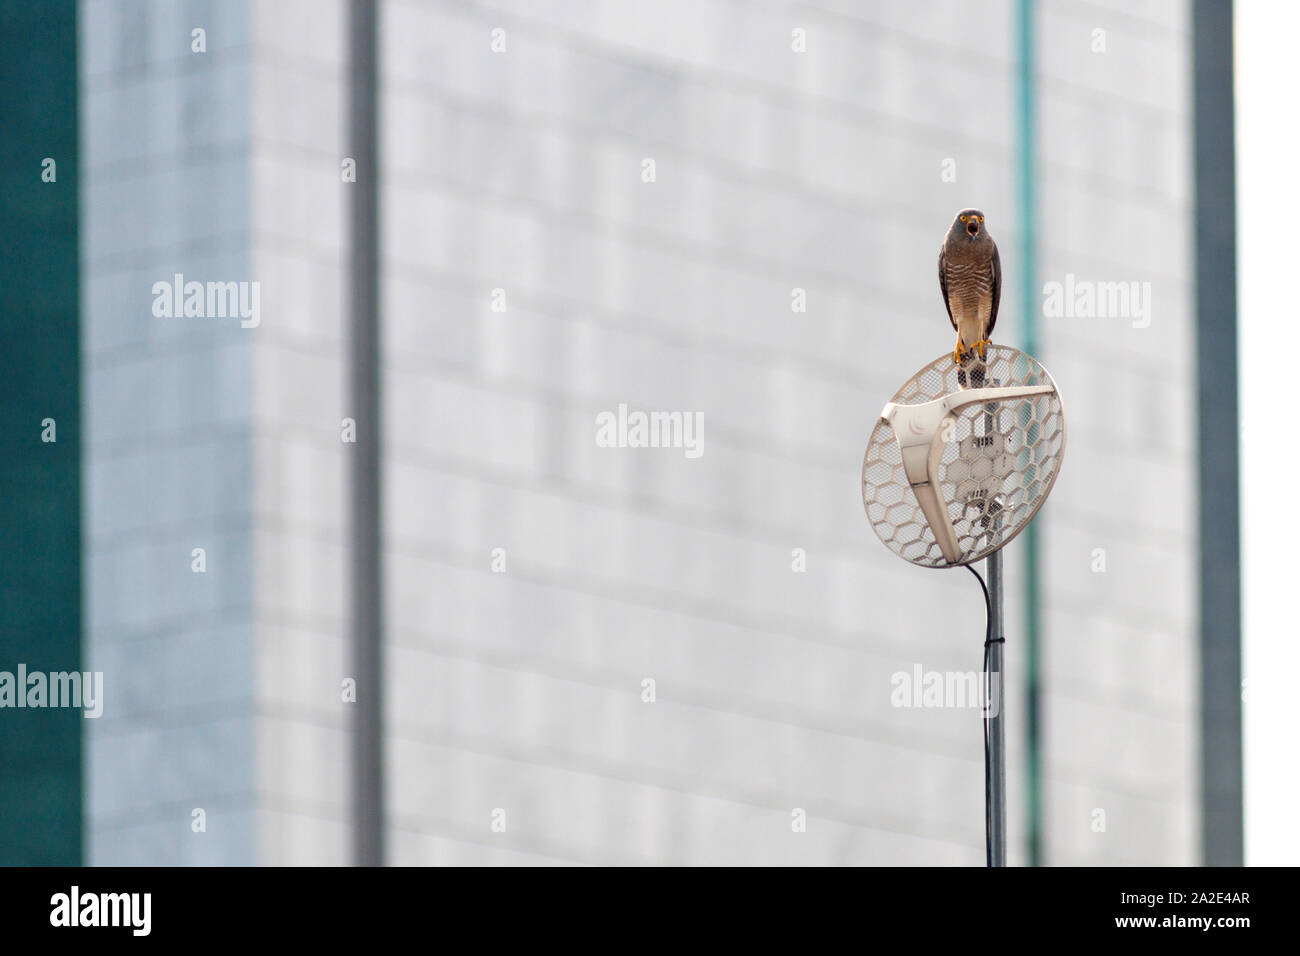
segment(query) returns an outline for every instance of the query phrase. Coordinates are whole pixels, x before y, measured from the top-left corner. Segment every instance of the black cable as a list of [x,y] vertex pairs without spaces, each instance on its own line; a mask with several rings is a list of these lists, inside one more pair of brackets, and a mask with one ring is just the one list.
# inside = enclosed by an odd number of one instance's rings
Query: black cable
[[993,824],[991,812],[991,766],[989,729],[990,719],[988,711],[991,700],[990,647],[992,643],[1005,641],[1000,637],[995,642],[992,632],[992,608],[990,594],[983,578],[970,564],[964,566],[973,574],[980,585],[984,596],[986,611],[986,631],[983,662],[984,690],[984,772],[986,823],[986,866],[992,866]]

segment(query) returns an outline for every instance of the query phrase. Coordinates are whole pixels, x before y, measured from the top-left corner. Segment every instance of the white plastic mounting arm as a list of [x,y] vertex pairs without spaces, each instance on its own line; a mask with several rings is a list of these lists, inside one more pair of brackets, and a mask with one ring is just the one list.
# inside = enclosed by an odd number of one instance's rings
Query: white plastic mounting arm
[[1052,393],[1055,387],[1048,385],[974,388],[952,393],[935,400],[919,404],[903,405],[891,402],[884,406],[881,417],[892,429],[900,450],[907,479],[946,560],[954,564],[961,558],[961,551],[944,502],[940,499],[938,471],[945,443],[941,434],[943,422],[970,404],[995,402]]

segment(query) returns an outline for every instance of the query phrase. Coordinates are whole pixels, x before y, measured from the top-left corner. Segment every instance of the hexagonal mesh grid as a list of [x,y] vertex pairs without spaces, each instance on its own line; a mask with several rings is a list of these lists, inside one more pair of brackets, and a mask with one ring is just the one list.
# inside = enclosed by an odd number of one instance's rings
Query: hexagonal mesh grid
[[961,559],[951,563],[945,559],[905,476],[900,449],[889,424],[881,419],[872,433],[863,462],[863,500],[868,519],[884,544],[905,560],[926,567],[948,567],[967,564],[987,556],[1014,538],[1035,515],[1053,486],[1062,463],[1065,446],[1065,419],[1059,394],[1048,372],[1027,354],[1006,346],[990,345],[985,364],[975,360],[960,370],[949,353],[919,371],[892,399],[897,404],[920,404],[963,389],[969,376],[971,387],[1050,385],[1052,393],[974,405],[962,408],[941,432],[945,445],[939,470],[940,492],[959,544]]

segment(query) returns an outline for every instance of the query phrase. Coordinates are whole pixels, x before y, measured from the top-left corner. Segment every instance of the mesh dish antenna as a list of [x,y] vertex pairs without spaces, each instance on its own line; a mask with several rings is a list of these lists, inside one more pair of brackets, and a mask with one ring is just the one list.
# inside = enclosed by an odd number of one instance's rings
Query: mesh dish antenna
[[1028,354],[1006,346],[989,345],[983,362],[972,355],[959,367],[948,353],[922,369],[885,405],[865,452],[862,475],[863,504],[872,527],[885,545],[905,560],[924,567],[945,568],[972,563],[999,550],[1025,528],[1045,501],[1059,473],[1066,445],[1065,417],[1059,391],[1049,373]]

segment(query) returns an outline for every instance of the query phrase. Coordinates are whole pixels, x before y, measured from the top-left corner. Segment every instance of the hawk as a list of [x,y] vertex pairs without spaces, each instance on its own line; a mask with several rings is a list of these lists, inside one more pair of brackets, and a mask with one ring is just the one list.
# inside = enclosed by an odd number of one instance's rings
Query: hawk
[[963,209],[955,217],[942,245],[938,261],[939,282],[945,306],[958,337],[954,351],[954,361],[960,368],[966,355],[974,350],[983,361],[998,314],[1001,288],[1001,266],[997,245],[985,229],[983,212],[976,209]]

